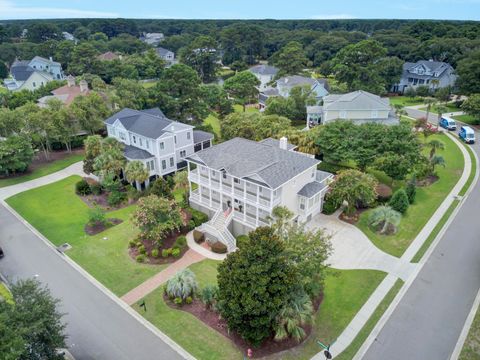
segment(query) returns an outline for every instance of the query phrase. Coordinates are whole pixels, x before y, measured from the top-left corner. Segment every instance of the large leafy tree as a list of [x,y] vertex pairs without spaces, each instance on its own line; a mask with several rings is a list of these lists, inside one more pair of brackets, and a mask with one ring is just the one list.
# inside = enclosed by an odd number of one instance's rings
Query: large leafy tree
[[84,140],[85,152],[85,158],[83,164],[83,169],[85,173],[89,174],[94,172],[94,162],[96,158],[101,154],[102,148],[102,137],[99,135],[93,135],[88,137]]
[[42,286],[35,280],[23,280],[11,286],[14,305],[0,300],[0,343],[0,352],[5,359],[32,360],[46,359],[59,360],[63,357],[57,353],[57,349],[65,347],[66,334],[64,334],[65,326],[61,319],[63,314],[58,311],[59,300],[52,297],[48,289]]
[[221,129],[222,137],[226,140],[236,137],[241,137],[252,140],[258,141],[268,137],[274,137],[282,131],[290,126],[290,120],[281,116],[273,115],[263,115],[257,112],[247,112],[243,113],[233,113],[225,117],[221,122]]
[[292,120],[305,120],[307,115],[306,110],[306,105],[314,105],[316,102],[315,96],[312,92],[309,86],[297,86],[292,88],[287,98],[283,97],[272,97],[267,100],[267,106],[265,110],[265,114],[274,114],[286,117]]
[[199,36],[186,48],[181,51],[181,58],[182,62],[196,70],[200,78],[204,82],[213,82],[216,78],[216,73],[219,66],[217,63],[217,50],[218,45],[215,39],[209,36]]
[[123,148],[124,150],[124,144],[111,137],[109,137],[102,140],[101,149],[100,154],[94,159],[93,164],[94,173],[104,179],[117,175],[124,166],[126,161],[124,157]]
[[70,107],[70,109],[75,117],[78,121],[78,126],[92,135],[103,127],[103,121],[107,118],[110,113],[110,111],[102,97],[98,93],[92,92],[87,95],[76,97]]
[[27,169],[33,158],[34,154],[30,141],[23,136],[19,136],[13,135],[2,141],[0,141],[0,174],[8,176],[19,172],[23,172]]
[[217,112],[221,117],[223,117],[231,113],[233,110],[232,102],[229,98],[227,93],[223,87],[219,85],[215,84],[210,84],[206,85],[201,85],[200,89],[202,94],[201,96],[209,108],[209,110]]
[[231,64],[237,61],[243,62],[250,65],[255,64],[257,58],[261,56],[264,51],[265,35],[265,31],[263,27],[257,25],[244,23],[236,23],[223,29],[220,34],[220,42],[224,51],[223,63],[227,64]]
[[144,86],[138,81],[124,78],[116,78],[112,81],[115,88],[115,95],[112,100],[120,107],[122,108],[126,107],[135,109],[140,110],[145,108],[148,96],[148,93]]
[[456,71],[458,76],[457,84],[460,90],[464,94],[469,94],[480,93],[480,82],[477,80],[480,79],[480,50],[475,50],[466,55],[463,59],[459,61]]
[[307,59],[302,44],[296,41],[292,41],[287,43],[284,47],[272,56],[272,63],[279,68],[278,76],[293,75],[301,73],[307,64]]
[[346,210],[346,214],[352,214],[355,210],[356,207],[363,207],[372,205],[377,198],[376,187],[378,184],[377,180],[372,176],[353,169],[340,171],[337,175],[334,181],[330,186],[330,191],[328,195],[329,199],[338,207],[345,202],[347,203]]
[[480,123],[480,94],[473,94],[466,100],[465,100],[461,107],[466,113],[474,117],[476,122],[476,123]]
[[249,240],[245,242],[244,246],[231,254],[218,267],[218,301],[222,316],[227,322],[229,328],[237,332],[243,339],[257,346],[266,338],[271,335],[273,328],[276,324],[277,317],[286,304],[290,294],[294,291],[297,279],[295,268],[290,263],[283,244],[274,233],[273,229],[267,227],[258,228],[249,234]]
[[243,111],[245,111],[246,104],[252,101],[258,93],[257,85],[260,85],[260,81],[249,71],[242,71],[227,79],[224,84],[224,88],[229,95],[234,98],[239,103],[243,105]]

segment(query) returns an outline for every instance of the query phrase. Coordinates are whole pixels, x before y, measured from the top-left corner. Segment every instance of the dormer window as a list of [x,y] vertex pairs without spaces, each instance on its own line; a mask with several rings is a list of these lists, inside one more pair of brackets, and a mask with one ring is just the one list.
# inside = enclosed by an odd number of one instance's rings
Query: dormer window
[[133,139],[133,141],[136,145],[136,136],[133,135],[132,137]]
[[190,132],[187,132],[187,139],[190,140],[191,136]]

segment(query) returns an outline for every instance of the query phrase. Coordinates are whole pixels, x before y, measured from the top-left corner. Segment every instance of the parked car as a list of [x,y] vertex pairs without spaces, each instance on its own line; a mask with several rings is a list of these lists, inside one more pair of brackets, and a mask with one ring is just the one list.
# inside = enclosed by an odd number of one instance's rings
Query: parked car
[[439,124],[440,126],[448,130],[456,130],[456,124],[455,120],[448,117],[442,117]]
[[4,257],[4,253],[2,248],[0,246],[0,258],[3,258]]
[[460,129],[459,134],[459,138],[465,142],[465,143],[472,144],[475,142],[475,135],[474,131],[471,127],[467,126],[462,126]]

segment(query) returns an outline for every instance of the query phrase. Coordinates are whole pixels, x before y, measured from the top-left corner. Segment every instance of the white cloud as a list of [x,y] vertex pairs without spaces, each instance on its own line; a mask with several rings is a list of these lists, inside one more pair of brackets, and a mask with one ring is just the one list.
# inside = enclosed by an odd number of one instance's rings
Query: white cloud
[[310,18],[313,19],[324,20],[337,19],[352,19],[356,18],[355,16],[348,14],[323,14],[319,15],[315,15]]
[[4,0],[0,0],[0,19],[28,19],[51,18],[100,18],[119,17],[119,13],[109,12],[94,11],[66,8],[33,7],[16,6],[12,1]]

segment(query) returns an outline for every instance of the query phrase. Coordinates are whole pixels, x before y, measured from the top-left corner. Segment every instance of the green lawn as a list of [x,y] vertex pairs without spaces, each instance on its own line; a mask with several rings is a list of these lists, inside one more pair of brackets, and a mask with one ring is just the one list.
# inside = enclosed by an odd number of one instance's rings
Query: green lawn
[[1,301],[5,300],[7,302],[11,304],[13,304],[13,298],[11,293],[4,283],[2,282],[0,282],[0,299]]
[[400,290],[404,283],[402,279],[398,279],[394,285],[390,290],[385,297],[380,303],[374,312],[354,340],[340,355],[335,357],[335,359],[340,360],[351,360],[355,355],[368,337],[378,322],[392,302]]
[[423,98],[419,97],[412,98],[404,96],[394,96],[389,98],[390,99],[390,103],[393,105],[399,104],[403,106],[410,106],[422,104],[425,100]]
[[166,265],[156,266],[137,263],[128,256],[128,241],[134,238],[138,231],[129,220],[129,216],[135,207],[132,206],[108,213],[108,217],[122,218],[124,222],[94,236],[87,236],[82,229],[88,220],[88,207],[79,197],[74,194],[74,184],[82,178],[78,176],[72,176],[58,182],[24,192],[7,199],[7,203],[54,244],[58,245],[68,242],[73,248],[67,252],[69,256],[114,293],[121,296],[130,290],[166,267]]
[[478,308],[476,314],[466,339],[461,353],[458,360],[480,360],[480,312]]
[[[324,300],[315,318],[314,333],[305,343],[293,350],[282,353],[282,359],[308,359],[321,350],[315,341],[330,342],[338,337],[387,274],[378,271],[368,270],[331,270],[327,276]],[[237,348],[227,339],[190,314],[182,311],[173,309],[166,305],[162,296],[163,289],[159,288],[145,297],[147,312],[135,305],[133,306],[138,312],[198,359],[243,359]],[[205,260],[189,267],[195,273],[201,289],[206,284],[216,284],[216,268],[219,262],[211,260]],[[269,359],[279,359],[275,355]]]
[[433,184],[427,187],[418,187],[415,203],[411,205],[403,217],[396,234],[388,236],[377,234],[370,229],[367,222],[372,209],[364,212],[361,216],[357,225],[370,239],[377,247],[386,252],[395,256],[400,257],[424,226],[460,178],[464,167],[464,159],[461,151],[453,141],[445,135],[439,134],[430,136],[427,140],[437,139],[441,140],[445,145],[445,150],[438,152],[445,158],[446,164],[445,168],[440,167],[436,170],[439,176],[439,180]]
[[466,148],[469,154],[472,165],[471,170],[471,172],[467,180],[467,181],[459,193],[460,196],[466,195],[465,194],[470,187],[475,177],[477,169],[477,161],[472,149],[470,145],[463,143],[462,143]]
[[215,135],[215,140],[218,141],[221,139],[220,121],[216,113],[210,113],[208,117],[204,119],[203,124],[206,125],[211,125]]
[[480,124],[480,119],[474,117],[474,116],[466,114],[462,115],[459,115],[453,116],[453,119],[457,120],[464,123],[472,125],[476,125]]
[[154,81],[150,82],[142,82],[142,86],[146,89],[148,89],[153,87],[159,82],[157,81]]
[[76,162],[83,160],[84,155],[80,154],[73,154],[68,156],[63,159],[54,161],[43,166],[35,170],[28,174],[21,176],[10,178],[0,179],[0,188],[13,185],[35,179],[56,172],[65,168]]
[[[447,110],[446,111],[447,113],[454,112],[462,111],[463,110],[450,103],[446,105],[442,103],[440,106],[445,107],[446,107]],[[432,113],[438,113],[438,105],[432,105],[430,111]],[[421,108],[419,109],[425,111],[427,110],[426,106]]]
[[[239,104],[234,104],[233,107],[235,112],[243,112],[243,106]],[[257,108],[253,107],[246,107],[245,113],[246,112],[259,112],[259,110]]]

